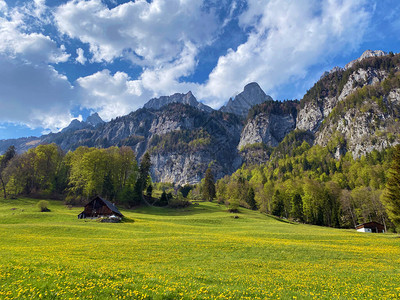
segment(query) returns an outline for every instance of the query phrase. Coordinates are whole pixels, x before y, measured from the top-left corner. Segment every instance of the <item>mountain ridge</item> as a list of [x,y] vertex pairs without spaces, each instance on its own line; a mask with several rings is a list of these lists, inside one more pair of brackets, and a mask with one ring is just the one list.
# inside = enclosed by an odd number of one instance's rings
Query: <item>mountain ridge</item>
[[[304,96],[301,101],[274,101],[264,93],[257,83],[251,83],[245,86],[242,92],[218,111],[209,108],[204,110],[191,92],[150,99],[143,108],[124,116],[118,117],[108,122],[100,122],[97,114],[85,122],[73,121],[68,127],[77,127],[43,136],[0,141],[0,153],[13,143],[19,151],[25,151],[40,144],[57,143],[64,151],[73,150],[80,146],[96,147],[129,146],[136,152],[138,160],[147,150],[151,155],[153,166],[152,173],[156,181],[171,181],[180,184],[199,182],[207,167],[211,165],[217,179],[233,172],[243,163],[254,163],[259,164],[269,159],[270,149],[279,146],[289,134],[295,131],[304,132],[305,141],[311,145],[316,145],[333,147],[336,159],[350,151],[356,158],[369,152],[398,144],[400,140],[400,126],[397,121],[400,117],[400,54],[377,55],[377,54],[354,60],[347,69],[341,68],[322,77]],[[242,105],[234,106],[235,101]]]

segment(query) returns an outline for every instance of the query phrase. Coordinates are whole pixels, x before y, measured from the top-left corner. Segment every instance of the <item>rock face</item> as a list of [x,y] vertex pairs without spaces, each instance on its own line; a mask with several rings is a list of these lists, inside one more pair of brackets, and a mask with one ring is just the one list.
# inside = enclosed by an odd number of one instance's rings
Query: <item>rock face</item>
[[197,101],[197,100],[194,96],[190,90],[187,94],[184,94],[176,93],[170,96],[162,96],[158,98],[154,98],[148,101],[144,106],[144,108],[158,110],[162,108],[164,106],[173,103],[177,103],[186,104],[194,107],[204,111],[210,112],[213,110],[212,108]]
[[86,119],[86,123],[90,125],[95,127],[100,124],[103,124],[104,122],[100,117],[97,112],[91,115]]
[[79,130],[84,128],[86,124],[85,123],[80,121],[76,119],[75,119],[71,121],[71,122],[66,128],[62,129],[62,132],[73,131]]
[[349,150],[355,158],[375,150],[380,150],[400,142],[400,126],[396,120],[400,117],[400,95],[398,91],[400,87],[395,75],[400,69],[400,55],[384,56],[384,51],[366,51],[361,58],[347,65],[345,69],[326,75],[306,94],[301,103],[302,107],[298,113],[296,129],[307,130],[315,134],[315,139],[314,143],[323,146],[336,147],[335,157],[338,158]]
[[272,100],[272,98],[264,93],[264,92],[257,83],[254,82],[247,84],[244,88],[243,92],[239,93],[234,99],[235,100],[230,99],[226,105],[221,107],[219,111],[231,113],[238,115],[242,117],[246,117],[249,110],[255,105],[260,104],[268,100]]
[[[363,61],[359,59],[354,61],[352,67],[348,67],[346,71],[343,69],[336,69],[335,72],[331,72],[320,79],[314,86],[313,90],[308,92],[304,97],[301,104],[302,109],[298,112],[296,129],[310,131],[314,133],[318,130],[323,121],[332,111],[338,103],[361,87],[381,82],[390,74],[387,70],[370,67],[365,68],[357,67],[357,62]],[[376,56],[366,56],[367,58]]]
[[100,117],[97,112],[88,117],[86,121],[82,121],[82,122],[76,119],[72,120],[71,122],[66,128],[62,129],[61,133],[62,132],[73,131],[82,130],[80,129],[95,127],[100,124],[103,124],[104,122]]
[[241,134],[240,141],[238,147],[240,149],[247,145],[257,143],[263,143],[269,146],[276,147],[284,138],[288,133],[295,129],[296,123],[297,108],[299,104],[297,101],[287,101],[283,102],[273,101],[269,101],[253,108],[253,110],[255,115],[249,118]]
[[361,61],[367,58],[374,57],[379,57],[387,55],[387,53],[381,50],[367,50],[357,59],[352,61],[345,65],[344,70],[348,69],[354,66],[356,63]]

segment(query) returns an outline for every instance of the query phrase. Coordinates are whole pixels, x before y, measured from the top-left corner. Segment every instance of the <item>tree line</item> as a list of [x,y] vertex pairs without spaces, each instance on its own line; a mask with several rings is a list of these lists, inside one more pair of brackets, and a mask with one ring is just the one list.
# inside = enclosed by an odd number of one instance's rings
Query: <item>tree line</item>
[[38,195],[45,197],[65,198],[68,204],[81,204],[96,195],[100,195],[112,201],[130,206],[148,202],[146,198],[150,194],[151,199],[150,154],[145,153],[139,166],[134,153],[130,147],[112,147],[104,149],[80,147],[65,154],[55,143],[46,145],[40,145],[21,154],[16,154],[15,149],[12,145],[0,158],[0,180],[2,192],[4,198],[20,195]]

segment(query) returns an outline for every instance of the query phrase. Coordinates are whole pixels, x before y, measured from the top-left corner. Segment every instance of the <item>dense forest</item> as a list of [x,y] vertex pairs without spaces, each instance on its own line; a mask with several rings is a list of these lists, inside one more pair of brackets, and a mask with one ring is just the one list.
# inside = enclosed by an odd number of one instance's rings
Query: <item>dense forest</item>
[[339,160],[335,159],[335,151],[338,144],[342,142],[339,136],[333,139],[328,147],[323,147],[316,145],[312,147],[305,140],[306,132],[294,131],[288,135],[280,145],[274,149],[268,162],[261,165],[243,166],[230,176],[226,176],[217,182],[217,199],[234,209],[240,206],[259,210],[276,216],[311,224],[345,228],[353,228],[358,224],[376,220],[389,228],[394,228],[389,219],[384,205],[385,201],[384,192],[395,149],[400,150],[400,148],[388,148],[382,152],[374,151],[358,159],[354,159],[349,151],[343,156]]

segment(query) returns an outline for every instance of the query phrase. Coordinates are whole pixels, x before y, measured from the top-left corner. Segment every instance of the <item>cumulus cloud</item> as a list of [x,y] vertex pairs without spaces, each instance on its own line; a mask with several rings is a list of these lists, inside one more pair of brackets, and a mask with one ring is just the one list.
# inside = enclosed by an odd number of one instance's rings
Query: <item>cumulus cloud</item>
[[73,90],[67,79],[63,76],[61,76],[51,67],[44,65],[37,65],[27,64],[15,59],[10,59],[0,54],[0,66],[2,71],[0,73],[0,89],[1,93],[0,98],[1,107],[0,114],[0,120],[10,122],[23,123],[33,128],[38,127],[43,127],[55,131],[68,125],[72,117],[69,112],[73,95]]
[[106,69],[89,76],[80,78],[76,81],[79,85],[79,92],[81,100],[81,107],[90,108],[96,111],[106,120],[129,113],[129,112],[140,107],[148,97],[151,97],[152,93],[144,90],[140,80],[131,80],[127,74],[123,72],[116,72],[113,76],[109,70]]
[[56,42],[52,40],[49,36],[46,36],[41,33],[31,32],[33,33],[26,33],[25,27],[26,25],[20,11],[15,10],[11,12],[10,17],[0,17],[0,39],[3,43],[0,43],[0,53],[5,54],[13,58],[22,58],[26,62],[38,64],[39,63],[56,63],[68,61],[69,55],[65,51],[64,46],[58,47]]
[[126,3],[110,9],[99,0],[91,0],[87,1],[79,0],[69,2],[59,7],[55,13],[55,19],[60,31],[72,38],[76,38],[90,45],[90,50],[93,55],[93,60],[99,62],[103,61],[110,62],[119,57],[128,58],[136,64],[144,66],[160,66],[175,59],[184,50],[188,43],[195,45],[203,45],[211,42],[217,28],[217,23],[215,15],[202,10],[203,1],[199,0],[186,1],[170,0],[155,0],[150,3],[144,0]]
[[278,86],[290,80],[304,78],[310,67],[322,61],[330,59],[344,51],[351,51],[357,48],[361,41],[369,20],[369,14],[364,10],[365,1],[342,1],[338,0],[320,1],[301,0],[297,1],[288,1],[272,0],[267,3],[256,0],[248,0],[248,10],[239,17],[239,24],[244,28],[251,29],[247,41],[239,46],[236,50],[230,49],[227,54],[219,58],[218,63],[209,76],[208,82],[199,89],[200,96],[207,99],[209,104],[217,108],[230,96],[232,92],[252,81],[257,81],[268,93]]
[[77,55],[78,55],[76,59],[77,62],[83,65],[85,64],[87,60],[85,56],[84,55],[84,50],[82,48],[78,48],[76,51]]
[[[27,7],[17,7],[11,10],[5,5],[0,5],[3,15],[0,19],[0,56],[0,102],[1,106],[0,119],[3,122],[23,123],[33,128],[40,126],[55,131],[67,125],[71,118],[69,111],[72,97],[72,87],[65,76],[60,75],[50,64],[55,64],[67,61],[69,56],[66,52],[64,46],[58,46],[56,42],[42,33],[30,32],[25,20]],[[44,0],[36,0],[32,5],[36,10],[30,10],[30,14],[41,15],[43,11]]]

